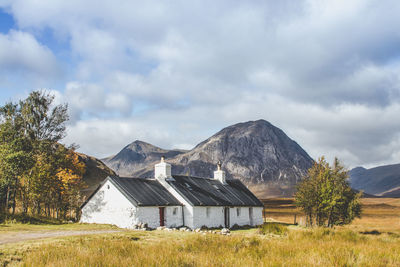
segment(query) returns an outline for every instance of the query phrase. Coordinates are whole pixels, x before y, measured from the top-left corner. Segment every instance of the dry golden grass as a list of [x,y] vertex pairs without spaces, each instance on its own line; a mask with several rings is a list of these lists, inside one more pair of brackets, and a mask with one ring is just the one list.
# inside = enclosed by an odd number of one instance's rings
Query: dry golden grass
[[127,231],[120,233],[65,238],[53,240],[48,240],[41,244],[34,243],[16,258],[15,264],[26,266],[400,266],[400,199],[363,199],[364,216],[350,225],[331,229],[322,228],[308,229],[299,226],[289,225],[293,220],[293,214],[296,210],[289,200],[275,202],[275,207],[270,200],[266,206],[267,215],[270,219],[283,222],[278,226],[265,227],[262,235],[255,229],[234,231],[231,236],[223,236],[210,234],[204,235],[196,233],[158,231],[146,232]]
[[30,266],[283,266],[400,266],[400,239],[399,235],[385,233],[377,235],[369,234],[363,234],[348,230],[312,229],[314,230],[290,229],[287,233],[280,236],[270,236],[235,234],[231,236],[224,236],[208,234],[204,236],[196,233],[164,232],[153,232],[147,233],[133,232],[99,237],[73,238],[54,244],[46,244],[39,249],[25,255],[23,266]]

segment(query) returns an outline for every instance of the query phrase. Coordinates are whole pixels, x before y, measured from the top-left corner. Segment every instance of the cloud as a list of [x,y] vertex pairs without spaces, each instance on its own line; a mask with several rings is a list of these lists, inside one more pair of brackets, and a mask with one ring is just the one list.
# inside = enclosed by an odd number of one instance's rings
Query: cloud
[[16,71],[25,72],[29,74],[36,74],[43,77],[47,75],[51,76],[57,73],[57,64],[56,59],[52,52],[46,47],[37,42],[34,36],[28,33],[20,31],[11,30],[8,34],[0,34],[0,71],[5,72],[11,72]]
[[16,0],[3,3],[3,7],[12,14],[20,30],[0,36],[0,46],[5,42],[10,48],[24,42],[30,48],[0,53],[0,57],[13,56],[6,67],[13,65],[42,75],[55,69],[56,60],[65,60],[57,54],[57,59],[44,44],[39,44],[35,38],[45,31],[51,31],[54,39],[67,43],[69,66],[68,79],[57,86],[57,101],[69,103],[71,116],[67,141],[81,144],[82,151],[100,157],[113,153],[135,139],[141,139],[166,148],[179,147],[181,143],[187,148],[198,143],[223,127],[241,121],[263,118],[280,127],[315,157],[325,154],[330,158],[336,155],[352,166],[360,164],[369,165],[396,162],[400,144],[398,133],[400,129],[396,117],[399,111],[400,93],[400,36],[397,32],[400,25],[400,2],[387,0],[381,1],[308,0],[300,1],[248,1],[241,3],[226,1],[163,2],[157,1],[84,1],[53,1]]

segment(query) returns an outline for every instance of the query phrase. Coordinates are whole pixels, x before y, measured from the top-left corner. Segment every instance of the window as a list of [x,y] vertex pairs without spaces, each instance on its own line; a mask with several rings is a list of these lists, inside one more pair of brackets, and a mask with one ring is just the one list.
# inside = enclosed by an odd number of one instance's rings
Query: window
[[179,209],[175,207],[174,209],[173,207],[173,215],[177,215],[177,210]]
[[241,209],[240,208],[236,208],[237,216],[238,217],[239,217],[241,213]]
[[206,207],[206,217],[209,218],[210,216],[210,207]]

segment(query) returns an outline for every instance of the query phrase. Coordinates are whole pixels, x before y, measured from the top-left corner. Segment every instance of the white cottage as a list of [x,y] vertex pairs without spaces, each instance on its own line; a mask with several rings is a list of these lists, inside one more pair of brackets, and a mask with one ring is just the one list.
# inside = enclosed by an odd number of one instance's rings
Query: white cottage
[[81,222],[96,223],[107,223],[114,224],[120,227],[130,228],[139,223],[146,223],[151,227],[164,226],[171,227],[186,226],[193,229],[203,227],[225,227],[229,228],[235,225],[241,226],[246,225],[255,226],[263,223],[262,213],[263,205],[239,180],[226,179],[225,172],[221,170],[221,164],[218,164],[218,169],[214,173],[214,178],[202,178],[178,175],[171,175],[171,165],[165,162],[163,157],[159,163],[155,165],[155,179],[108,177],[95,193],[82,205],[82,211]]
[[81,208],[81,217],[80,222],[89,223],[112,224],[122,228],[131,228],[141,223],[147,223],[148,227],[155,228],[159,226],[176,227],[183,225],[182,214],[182,204],[174,197],[155,179],[125,178],[109,176],[83,204]]

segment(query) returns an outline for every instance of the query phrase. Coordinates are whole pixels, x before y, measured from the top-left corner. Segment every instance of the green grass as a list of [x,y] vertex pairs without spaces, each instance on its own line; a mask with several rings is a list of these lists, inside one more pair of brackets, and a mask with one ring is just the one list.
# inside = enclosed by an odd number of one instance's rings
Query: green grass
[[46,224],[36,225],[17,223],[13,223],[11,224],[0,224],[0,237],[2,235],[11,234],[11,232],[32,231],[53,231],[60,230],[64,231],[73,230],[90,230],[111,229],[117,229],[117,227],[111,225],[99,224],[81,224],[77,223],[65,224]]

